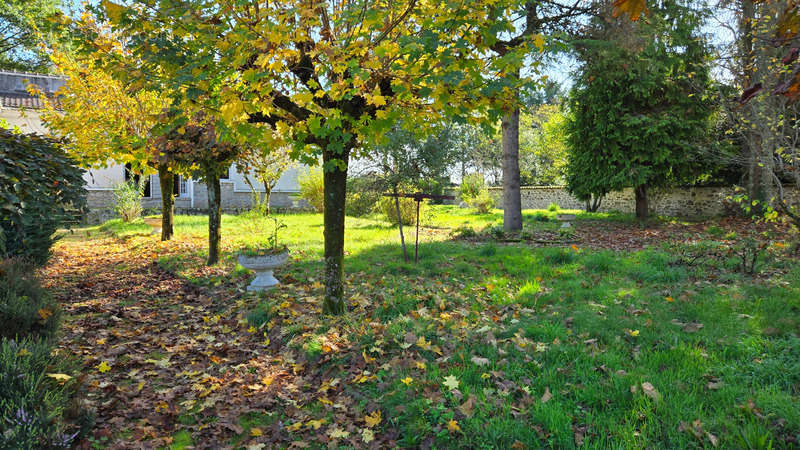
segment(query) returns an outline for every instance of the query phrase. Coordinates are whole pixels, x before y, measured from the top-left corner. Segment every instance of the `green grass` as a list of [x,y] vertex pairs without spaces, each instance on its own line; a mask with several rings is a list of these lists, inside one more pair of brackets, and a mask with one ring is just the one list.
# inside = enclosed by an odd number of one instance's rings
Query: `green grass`
[[[771,278],[751,278],[738,274],[729,263],[676,264],[678,242],[631,252],[455,241],[448,238],[450,230],[467,225],[479,230],[502,222],[502,212],[480,214],[450,206],[439,206],[427,218],[421,239],[419,264],[403,262],[396,229],[377,218],[347,218],[345,270],[349,278],[348,296],[368,299],[368,306],[356,310],[354,322],[382,324],[384,331],[349,326],[352,358],[375,346],[383,353],[373,369],[378,379],[344,386],[357,400],[356,409],[376,403],[385,417],[375,432],[395,430],[400,447],[510,448],[518,441],[529,447],[575,448],[577,432],[588,448],[702,448],[718,437],[720,448],[790,448],[800,435],[800,267],[778,259],[765,261],[764,270],[782,270]],[[243,287],[250,276],[232,261],[238,247],[256,241],[267,222],[227,215],[223,217],[224,275],[207,276],[197,272],[196,259],[204,250],[161,257],[160,264],[194,282],[214,286]],[[294,285],[308,286],[321,280],[322,218],[320,214],[287,214],[278,216],[287,226],[280,234],[294,258],[278,275]],[[321,337],[327,332],[326,319],[320,317],[320,329],[310,332],[287,328],[283,338],[313,361],[322,353]],[[261,305],[247,316],[250,325],[261,327],[285,313],[274,306],[283,300],[280,289],[263,297]],[[207,219],[201,216],[177,216],[176,235],[204,237]],[[525,211],[525,226],[537,230],[553,230],[555,211]],[[637,226],[629,215],[578,212],[577,227],[584,221],[605,221]],[[233,443],[238,446],[252,427],[270,424],[278,415],[242,417],[243,435]],[[100,229],[125,236],[143,232],[139,225],[114,222]],[[719,245],[723,230],[714,224],[697,245]],[[431,347],[403,344],[408,333],[425,338]],[[346,364],[326,367],[332,377],[348,378]],[[642,394],[641,383],[651,383],[658,393],[658,399]],[[456,376],[458,392],[443,386],[445,376]],[[311,418],[328,417],[325,412],[306,407]],[[450,420],[455,420],[460,431],[448,430]],[[473,408],[459,408],[473,398]],[[396,356],[398,362],[378,367]]]

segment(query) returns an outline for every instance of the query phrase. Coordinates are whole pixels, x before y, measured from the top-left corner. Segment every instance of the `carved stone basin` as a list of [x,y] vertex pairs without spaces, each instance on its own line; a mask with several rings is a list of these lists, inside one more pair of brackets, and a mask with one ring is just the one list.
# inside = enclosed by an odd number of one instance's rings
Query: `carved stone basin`
[[162,217],[150,217],[148,218],[143,218],[144,223],[150,226],[152,230],[151,234],[161,233],[162,227]]
[[253,256],[239,255],[238,261],[242,266],[255,272],[256,276],[247,288],[248,291],[262,291],[266,289],[280,284],[273,274],[273,270],[284,265],[287,261],[289,256],[289,250],[284,250],[283,252],[275,254]]

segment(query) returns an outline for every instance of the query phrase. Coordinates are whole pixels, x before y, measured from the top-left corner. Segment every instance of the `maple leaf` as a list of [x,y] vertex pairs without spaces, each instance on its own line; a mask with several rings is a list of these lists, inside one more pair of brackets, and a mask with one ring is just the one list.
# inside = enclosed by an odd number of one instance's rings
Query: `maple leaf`
[[110,371],[111,369],[111,367],[107,362],[103,361],[101,363],[96,366],[98,370],[100,373],[104,373]]
[[42,321],[46,321],[49,317],[53,315],[53,311],[47,308],[42,308],[37,311],[37,313],[40,317]]
[[640,331],[638,330],[627,330],[627,332],[630,336],[635,337],[637,337],[640,333]]
[[382,414],[380,408],[371,414],[364,416],[364,420],[368,428],[372,428],[376,426],[381,422],[382,418]]
[[258,437],[263,435],[263,433],[261,429],[256,427],[250,429],[250,435],[253,437]]
[[459,382],[455,376],[451,375],[449,376],[444,377],[444,380],[443,385],[447,387],[450,390],[454,390],[458,388],[459,386]]
[[616,18],[624,13],[628,14],[631,20],[636,21],[639,19],[642,14],[649,15],[649,11],[646,5],[646,0],[616,0],[613,4],[612,17]]
[[413,382],[413,379],[411,377],[407,377],[400,380],[400,381],[408,386],[409,385]]
[[316,420],[312,420],[308,421],[306,425],[309,427],[315,429],[313,430],[318,430],[325,422],[326,424],[326,419],[322,419]]
[[368,443],[372,442],[374,439],[374,433],[372,430],[368,429],[363,429],[362,432],[362,438],[363,442]]
[[262,378],[261,383],[266,386],[270,386],[273,382],[274,381],[274,377],[270,376],[266,376]]
[[453,419],[452,419],[446,423],[449,431],[452,433],[456,432],[461,431],[460,426],[459,426],[457,421]]

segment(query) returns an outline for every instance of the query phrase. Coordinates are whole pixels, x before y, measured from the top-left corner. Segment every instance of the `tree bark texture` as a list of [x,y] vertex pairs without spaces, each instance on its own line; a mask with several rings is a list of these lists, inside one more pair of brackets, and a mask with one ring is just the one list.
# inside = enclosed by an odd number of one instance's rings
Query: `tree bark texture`
[[271,192],[273,188],[268,182],[264,181],[263,184],[264,184],[265,192],[263,200],[264,204],[265,215],[269,216],[271,211],[270,210],[270,202]]
[[208,257],[207,264],[210,265],[216,264],[219,260],[221,247],[221,196],[220,177],[214,170],[207,170],[205,175],[207,188],[208,204],[208,220],[209,242]]
[[347,164],[350,150],[346,150],[342,154],[327,150],[323,150],[323,161],[343,160],[345,164],[344,170],[337,166],[332,170],[324,170],[324,206],[323,210],[324,222],[324,233],[325,293],[323,303],[323,312],[329,314],[343,314],[346,309],[344,294],[344,276],[343,267],[344,253],[345,209],[347,173]]
[[162,229],[161,240],[166,241],[170,240],[174,233],[173,227],[174,223],[174,180],[175,174],[167,169],[167,165],[159,164],[158,169],[161,195],[162,199]]
[[521,195],[520,186],[519,151],[519,124],[520,112],[518,108],[502,118],[502,147],[503,169],[503,198],[504,220],[504,229],[508,231],[522,230]]
[[636,217],[640,219],[646,219],[649,214],[648,188],[645,183],[634,188],[635,194],[635,200],[636,204],[635,209],[636,213]]
[[399,198],[398,193],[397,186],[394,186],[393,192],[395,196],[395,207],[397,216],[400,235],[402,251],[403,251],[404,261],[408,263],[408,257],[407,250],[405,245],[402,220]]

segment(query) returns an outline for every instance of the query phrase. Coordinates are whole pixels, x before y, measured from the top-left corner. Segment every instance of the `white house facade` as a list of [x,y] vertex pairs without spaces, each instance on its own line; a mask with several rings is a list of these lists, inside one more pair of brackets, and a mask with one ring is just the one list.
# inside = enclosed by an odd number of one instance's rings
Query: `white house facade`
[[[26,87],[32,83],[48,94],[55,95],[57,89],[64,85],[63,78],[46,75],[0,71],[0,118],[13,127],[17,127],[26,133],[48,134],[48,130],[40,120],[38,111],[42,106],[40,99],[28,93]],[[93,223],[113,218],[114,189],[134,175],[125,166],[115,164],[108,167],[88,170],[84,173],[89,211],[86,220]],[[221,179],[221,199],[223,212],[238,212],[250,208],[252,200],[252,192],[244,178],[249,177],[257,191],[263,194],[265,188],[250,175],[237,172],[235,166],[230,166],[227,177]],[[205,184],[182,177],[177,177],[175,189],[176,196],[175,205],[176,213],[200,213],[207,209],[207,190]],[[299,165],[287,169],[274,188],[270,200],[270,207],[285,208],[300,207],[298,177],[301,171],[306,170],[305,166]],[[147,180],[142,204],[145,209],[158,210],[162,205],[158,175],[150,175]]]

